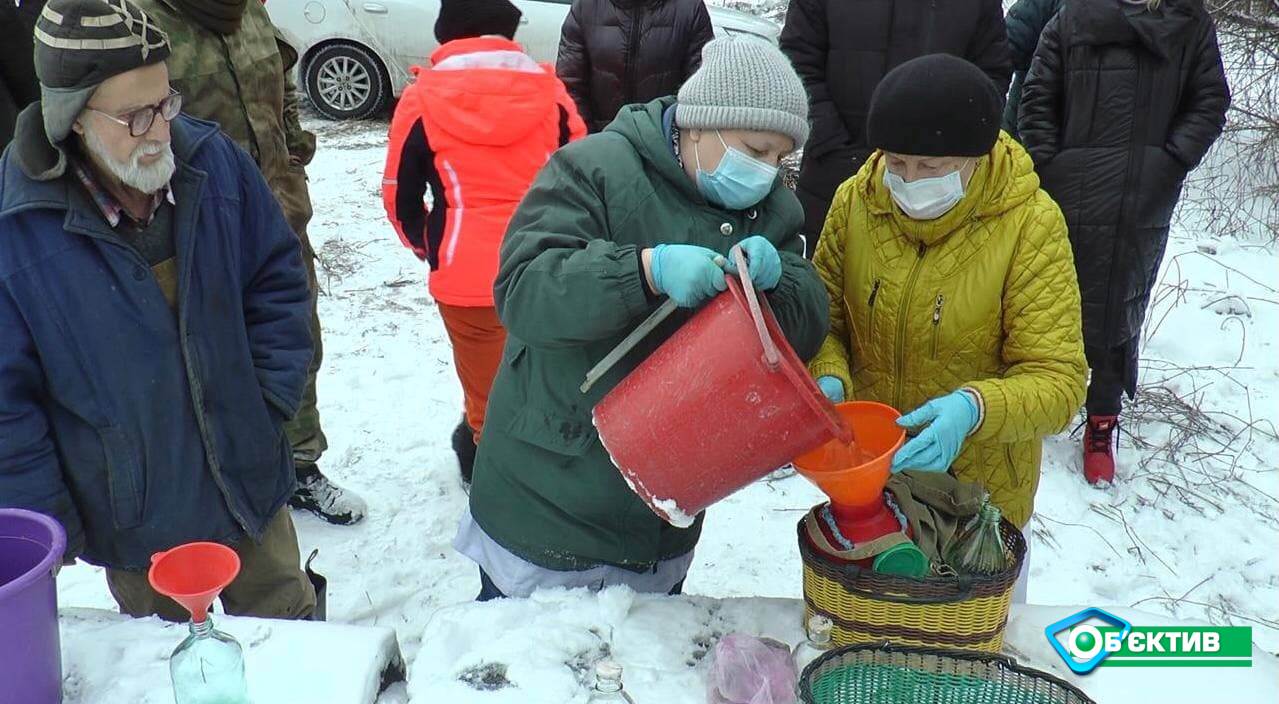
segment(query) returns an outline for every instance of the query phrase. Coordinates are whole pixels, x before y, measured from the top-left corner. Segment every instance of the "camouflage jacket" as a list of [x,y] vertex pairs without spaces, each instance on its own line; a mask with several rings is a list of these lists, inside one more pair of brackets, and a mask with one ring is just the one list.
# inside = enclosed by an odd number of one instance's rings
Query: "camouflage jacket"
[[168,33],[172,51],[167,63],[172,87],[183,94],[183,111],[195,117],[217,122],[225,133],[254,158],[282,208],[291,227],[301,236],[312,214],[304,167],[315,152],[315,136],[301,128],[298,119],[296,89],[288,71],[297,60],[296,52],[281,40],[261,2],[248,1],[239,31],[226,36],[209,31],[188,17],[170,0],[134,0]]

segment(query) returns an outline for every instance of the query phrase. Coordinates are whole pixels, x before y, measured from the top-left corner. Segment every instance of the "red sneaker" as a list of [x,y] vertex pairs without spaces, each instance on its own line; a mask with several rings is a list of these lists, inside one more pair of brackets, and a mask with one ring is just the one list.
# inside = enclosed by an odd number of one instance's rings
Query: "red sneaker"
[[1115,469],[1114,453],[1116,434],[1118,423],[1118,416],[1089,416],[1087,423],[1087,430],[1084,436],[1084,452],[1083,469],[1086,480],[1092,485],[1109,484],[1114,483]]

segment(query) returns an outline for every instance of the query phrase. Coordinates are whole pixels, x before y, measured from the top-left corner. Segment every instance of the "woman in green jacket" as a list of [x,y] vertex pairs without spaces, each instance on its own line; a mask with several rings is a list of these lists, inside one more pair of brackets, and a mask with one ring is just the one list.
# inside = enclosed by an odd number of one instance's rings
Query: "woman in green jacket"
[[[492,392],[485,434],[478,451],[468,514],[463,517],[455,547],[480,565],[481,599],[527,595],[540,588],[627,585],[644,592],[677,593],[691,562],[703,516],[685,530],[663,522],[632,492],[602,446],[590,418],[594,405],[692,315],[693,310],[725,289],[724,273],[735,273],[727,255],[739,244],[751,262],[754,283],[765,293],[790,343],[803,359],[817,352],[828,327],[828,303],[823,285],[802,253],[800,204],[777,176],[779,160],[803,144],[808,132],[806,96],[801,81],[779,50],[756,40],[728,37],[707,44],[701,66],[675,97],[626,107],[605,131],[562,148],[550,159],[513,217],[504,242],[495,290],[496,307],[510,335]],[[586,394],[578,391],[586,373],[669,295],[682,307]]]

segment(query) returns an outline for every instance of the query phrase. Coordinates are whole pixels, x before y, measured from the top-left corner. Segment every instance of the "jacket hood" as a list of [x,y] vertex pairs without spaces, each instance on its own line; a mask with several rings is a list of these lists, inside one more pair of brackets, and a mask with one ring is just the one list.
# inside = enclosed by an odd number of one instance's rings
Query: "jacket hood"
[[[68,179],[61,173],[55,178],[38,179],[31,173],[40,173],[59,161],[61,152],[49,143],[43,130],[43,123],[37,102],[29,106],[23,113],[28,132],[17,136],[0,161],[0,218],[25,210],[44,207],[66,208]],[[171,145],[177,165],[190,164],[208,139],[217,135],[220,129],[217,124],[181,114],[171,124]]]
[[1081,43],[1093,45],[1140,43],[1147,50],[1164,59],[1169,57],[1168,47],[1183,44],[1184,38],[1195,25],[1201,8],[1197,0],[1165,0],[1156,11],[1148,11],[1144,5],[1127,3],[1122,0],[1083,0],[1066,5],[1073,35]]
[[663,123],[663,115],[668,108],[677,103],[675,97],[664,97],[643,105],[632,105],[624,108],[603,132],[619,135],[627,140],[652,170],[673,184],[695,202],[705,202],[704,198],[673,155]]
[[467,143],[489,146],[505,146],[523,139],[555,110],[558,88],[553,68],[535,63],[516,42],[498,38],[482,37],[454,41],[444,44],[431,55],[431,69],[414,66],[411,71],[431,100],[424,101],[424,115],[446,132]]
[[882,151],[876,151],[855,177],[855,189],[873,215],[892,218],[897,229],[913,241],[932,246],[945,240],[950,234],[967,226],[970,220],[998,217],[1032,200],[1040,189],[1040,181],[1030,156],[1018,142],[1005,132],[1001,132],[995,146],[990,153],[980,159],[965,192],[965,197],[949,212],[937,219],[926,221],[915,220],[905,215],[896,205],[883,181],[886,164]]

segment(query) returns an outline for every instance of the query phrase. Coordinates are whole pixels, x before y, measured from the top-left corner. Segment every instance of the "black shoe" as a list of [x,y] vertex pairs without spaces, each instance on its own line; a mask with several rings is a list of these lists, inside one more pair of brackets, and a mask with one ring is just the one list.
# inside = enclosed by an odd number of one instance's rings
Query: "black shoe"
[[461,476],[464,483],[469,486],[472,480],[473,468],[477,450],[473,433],[464,416],[462,420],[452,433],[452,445],[458,460]]
[[312,464],[297,465],[297,488],[288,505],[296,509],[309,511],[325,521],[337,525],[351,525],[363,519],[367,511],[366,504],[359,496],[332,483]]

